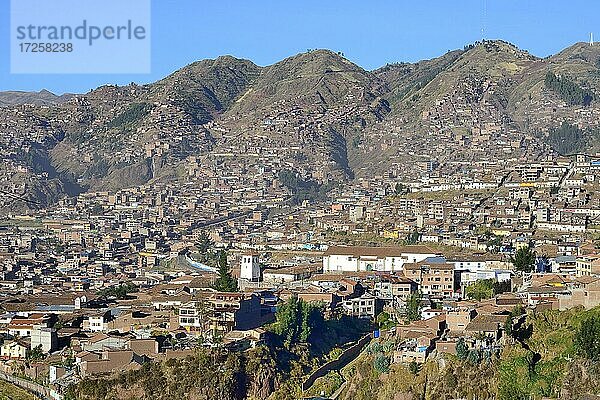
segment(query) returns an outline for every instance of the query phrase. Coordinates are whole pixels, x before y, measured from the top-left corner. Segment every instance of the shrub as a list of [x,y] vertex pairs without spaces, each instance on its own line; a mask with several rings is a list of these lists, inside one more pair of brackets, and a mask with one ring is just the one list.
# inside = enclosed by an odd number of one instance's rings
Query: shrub
[[389,372],[390,364],[390,359],[389,357],[382,354],[380,354],[375,357],[374,362],[374,369],[381,373],[385,373]]

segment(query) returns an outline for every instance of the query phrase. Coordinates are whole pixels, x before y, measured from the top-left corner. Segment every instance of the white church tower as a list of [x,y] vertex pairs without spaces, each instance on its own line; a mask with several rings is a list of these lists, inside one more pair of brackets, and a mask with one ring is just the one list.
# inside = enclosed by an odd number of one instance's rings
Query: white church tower
[[258,254],[252,253],[244,253],[242,256],[241,263],[240,278],[253,282],[257,282],[260,281],[261,274]]

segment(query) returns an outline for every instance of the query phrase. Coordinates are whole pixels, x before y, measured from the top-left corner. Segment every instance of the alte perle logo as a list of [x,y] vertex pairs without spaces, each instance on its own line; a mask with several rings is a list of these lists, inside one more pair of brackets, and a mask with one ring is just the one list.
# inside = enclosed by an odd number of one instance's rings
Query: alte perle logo
[[104,0],[100,2],[80,0],[11,0],[11,73],[150,73],[150,0]]

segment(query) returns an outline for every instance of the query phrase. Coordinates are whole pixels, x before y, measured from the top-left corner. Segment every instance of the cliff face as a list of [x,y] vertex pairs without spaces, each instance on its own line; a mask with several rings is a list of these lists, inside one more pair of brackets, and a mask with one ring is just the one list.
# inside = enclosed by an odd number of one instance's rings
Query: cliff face
[[112,399],[116,400],[139,399],[155,400],[182,399],[196,400],[211,399],[233,400],[250,399],[265,399],[273,390],[276,380],[275,362],[270,354],[262,349],[256,349],[243,355],[237,354],[225,355],[221,352],[199,350],[196,354],[180,359],[171,359],[165,362],[149,363],[139,368],[120,373],[114,376],[95,379],[88,378],[69,388],[68,397],[76,399],[99,400]]

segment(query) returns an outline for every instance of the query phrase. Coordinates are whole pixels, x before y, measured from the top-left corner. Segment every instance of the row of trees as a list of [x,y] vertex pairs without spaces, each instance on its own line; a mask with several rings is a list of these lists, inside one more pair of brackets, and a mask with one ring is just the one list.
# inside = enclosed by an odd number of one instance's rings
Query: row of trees
[[117,286],[113,286],[103,289],[98,292],[98,297],[115,298],[121,300],[129,297],[129,294],[137,292],[138,290],[137,286],[132,283],[127,283],[121,284]]

